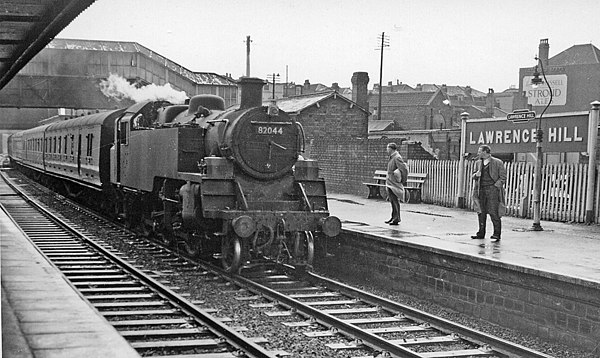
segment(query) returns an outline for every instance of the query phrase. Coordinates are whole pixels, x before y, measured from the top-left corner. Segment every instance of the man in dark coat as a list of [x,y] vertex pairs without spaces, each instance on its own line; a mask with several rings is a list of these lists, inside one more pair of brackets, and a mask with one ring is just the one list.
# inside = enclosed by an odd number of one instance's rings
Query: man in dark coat
[[480,160],[476,161],[475,172],[472,176],[473,184],[473,196],[474,207],[478,214],[479,229],[477,233],[470,238],[475,239],[481,239],[485,238],[487,214],[489,214],[492,222],[494,231],[491,239],[495,241],[500,241],[501,237],[501,217],[504,213],[505,209],[505,204],[504,185],[506,181],[506,170],[503,163],[500,159],[491,156],[491,148],[487,145],[481,145],[478,150],[478,156]]
[[391,225],[397,225],[401,221],[400,214],[400,201],[405,203],[405,193],[404,186],[406,185],[408,176],[408,167],[397,150],[397,146],[394,142],[387,145],[387,152],[389,156],[389,160],[387,168],[387,173],[386,188],[388,195],[388,199],[391,203],[392,207],[392,218],[385,222]]

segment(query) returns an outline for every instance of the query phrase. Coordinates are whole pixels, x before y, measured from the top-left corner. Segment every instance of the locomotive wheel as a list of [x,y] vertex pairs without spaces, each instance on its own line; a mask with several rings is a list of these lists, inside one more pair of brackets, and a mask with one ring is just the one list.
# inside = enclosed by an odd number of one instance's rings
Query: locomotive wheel
[[221,264],[223,268],[226,272],[238,272],[240,268],[241,260],[241,242],[239,236],[232,234],[227,235],[222,238],[221,252]]
[[308,231],[303,232],[296,232],[294,239],[294,261],[297,263],[302,263],[302,261],[309,265],[313,265],[314,255],[314,237],[312,233]]

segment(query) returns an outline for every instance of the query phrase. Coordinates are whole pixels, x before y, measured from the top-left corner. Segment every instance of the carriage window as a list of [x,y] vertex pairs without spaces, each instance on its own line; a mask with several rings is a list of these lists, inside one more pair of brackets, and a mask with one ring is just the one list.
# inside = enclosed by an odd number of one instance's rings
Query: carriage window
[[68,137],[66,134],[64,137],[64,154],[67,154],[67,149]]
[[75,135],[71,135],[71,153],[69,154],[73,155],[74,153]]
[[88,156],[92,156],[93,148],[93,137],[94,137],[93,133],[91,133],[89,134],[88,145]]

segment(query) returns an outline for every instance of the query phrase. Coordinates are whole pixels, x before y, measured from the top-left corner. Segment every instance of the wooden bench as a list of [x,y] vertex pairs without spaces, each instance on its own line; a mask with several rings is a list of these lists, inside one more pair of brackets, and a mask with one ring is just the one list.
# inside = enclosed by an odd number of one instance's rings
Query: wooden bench
[[409,199],[409,203],[421,203],[421,193],[422,187],[427,177],[427,173],[409,173],[407,180],[407,186],[405,186],[405,190],[406,190],[410,193]]
[[[421,203],[421,189],[427,177],[427,173],[408,173],[407,184],[404,189],[409,192],[409,203]],[[376,198],[387,199],[387,194],[385,182],[387,178],[387,171],[383,170],[376,170],[373,177],[374,182],[368,183],[363,183],[370,190],[367,198],[372,199],[370,198],[378,199]],[[383,188],[384,195],[381,194],[381,188]]]
[[[387,171],[383,170],[376,170],[373,177],[374,182],[370,183],[363,183],[369,189],[369,193],[367,198],[372,199],[382,199],[387,198],[386,184],[385,184],[387,177]],[[381,195],[381,188],[383,188],[384,196]]]

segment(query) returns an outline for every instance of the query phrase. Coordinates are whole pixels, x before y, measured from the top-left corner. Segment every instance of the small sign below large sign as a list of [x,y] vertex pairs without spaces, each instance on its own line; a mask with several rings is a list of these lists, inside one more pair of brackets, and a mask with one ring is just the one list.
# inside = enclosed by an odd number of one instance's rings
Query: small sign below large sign
[[[466,153],[476,153],[480,145],[485,144],[491,146],[494,153],[530,153],[536,151],[536,136],[538,121],[511,122],[503,119],[468,120],[466,124]],[[552,114],[542,119],[541,126],[543,133],[543,144],[544,152],[587,152],[589,112],[581,112],[581,114]]]
[[524,110],[517,110],[519,111],[514,111],[514,112],[507,115],[507,120],[514,122],[519,122],[528,121],[536,118],[536,113],[532,111]]

